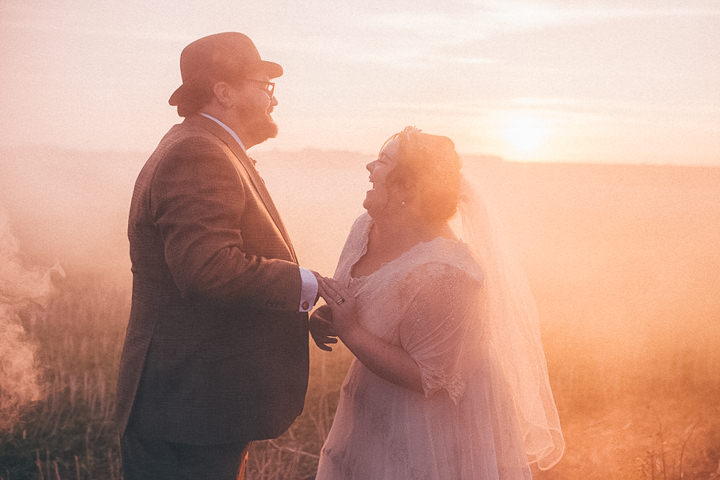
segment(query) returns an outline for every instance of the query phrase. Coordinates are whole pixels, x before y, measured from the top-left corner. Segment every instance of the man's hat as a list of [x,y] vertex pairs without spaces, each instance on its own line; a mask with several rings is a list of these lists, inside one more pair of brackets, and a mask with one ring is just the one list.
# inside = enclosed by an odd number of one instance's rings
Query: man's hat
[[225,32],[204,37],[192,42],[183,49],[180,59],[180,65],[182,84],[170,97],[169,104],[175,106],[182,102],[184,98],[198,88],[210,86],[212,81],[240,79],[244,78],[249,74],[261,71],[267,74],[270,79],[281,76],[283,72],[282,67],[276,63],[262,60],[257,49],[249,37],[243,34],[235,32]]

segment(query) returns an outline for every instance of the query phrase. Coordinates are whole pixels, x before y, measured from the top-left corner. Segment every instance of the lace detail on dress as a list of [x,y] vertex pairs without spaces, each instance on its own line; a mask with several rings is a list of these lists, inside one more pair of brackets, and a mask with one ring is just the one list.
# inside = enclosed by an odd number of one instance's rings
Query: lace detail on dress
[[[354,224],[338,263],[335,278],[345,284],[357,300],[358,321],[370,332],[388,342],[401,347],[411,355],[421,370],[424,394],[396,385],[377,376],[357,360],[353,361],[343,384],[333,425],[322,450],[316,478],[320,480],[445,480],[450,479],[467,480],[530,479],[524,452],[512,448],[499,457],[494,437],[507,428],[493,423],[494,399],[491,377],[485,375],[483,319],[478,318],[477,302],[482,300],[482,274],[466,246],[458,241],[441,238],[418,244],[369,275],[352,279],[349,271],[365,252],[372,219],[365,213]],[[516,475],[504,477],[498,473],[507,463],[519,466]]]
[[466,385],[459,374],[448,375],[440,369],[433,369],[430,367],[426,367],[421,370],[423,389],[426,397],[432,396],[441,390],[445,390],[456,405],[465,390]]
[[[455,264],[433,262],[424,264],[412,270],[404,280],[402,290],[408,298],[408,312],[399,327],[400,341],[404,349],[409,352],[420,368],[426,398],[444,389],[456,405],[464,393],[467,376],[473,373],[480,365],[471,365],[467,354],[476,352],[483,321],[477,317],[480,286],[477,277],[472,277],[463,269]],[[453,257],[457,258],[457,253],[448,253]]]

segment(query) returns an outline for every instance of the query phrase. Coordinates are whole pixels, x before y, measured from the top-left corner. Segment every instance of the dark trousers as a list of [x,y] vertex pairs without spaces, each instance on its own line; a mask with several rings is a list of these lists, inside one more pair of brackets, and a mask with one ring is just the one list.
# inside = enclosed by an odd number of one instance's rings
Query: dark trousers
[[124,480],[243,480],[247,458],[248,442],[214,445],[190,445],[140,437],[129,426],[121,439],[121,446]]

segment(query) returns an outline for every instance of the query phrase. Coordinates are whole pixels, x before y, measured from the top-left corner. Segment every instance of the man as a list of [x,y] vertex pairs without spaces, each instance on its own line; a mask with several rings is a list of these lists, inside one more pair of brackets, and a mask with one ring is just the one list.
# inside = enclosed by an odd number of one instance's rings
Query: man
[[267,190],[245,150],[278,134],[271,114],[276,103],[272,79],[283,74],[280,65],[262,60],[253,42],[241,33],[222,33],[201,38],[185,47],[180,58],[182,84],[169,99],[185,120],[167,133],[138,176],[132,200],[128,230],[133,277],[132,308],[120,365],[117,414],[120,431],[125,479],[242,479],[247,446],[251,440],[275,437],[285,431],[302,410],[307,385],[308,365],[307,312],[315,302],[319,286],[313,272],[300,268],[286,231]]

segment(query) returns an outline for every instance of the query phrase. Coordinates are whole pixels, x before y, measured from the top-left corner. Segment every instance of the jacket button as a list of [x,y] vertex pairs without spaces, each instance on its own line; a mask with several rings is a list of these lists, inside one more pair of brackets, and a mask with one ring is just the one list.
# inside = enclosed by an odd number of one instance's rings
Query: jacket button
[[302,308],[302,310],[308,310],[309,308],[309,303],[306,301],[304,301],[301,306]]

